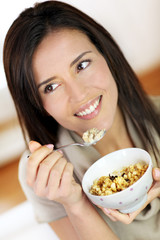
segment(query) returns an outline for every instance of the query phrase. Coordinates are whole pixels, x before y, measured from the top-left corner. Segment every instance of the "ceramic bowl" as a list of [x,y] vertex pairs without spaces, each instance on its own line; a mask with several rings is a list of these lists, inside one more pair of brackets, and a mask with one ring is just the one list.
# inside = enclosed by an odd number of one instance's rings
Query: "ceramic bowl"
[[[152,174],[152,161],[149,153],[142,149],[138,148],[125,148],[127,149],[122,149],[111,153],[105,156],[98,160],[88,169],[84,175],[82,182],[82,186],[83,190],[89,199],[95,204],[101,206],[105,208],[117,209],[123,213],[130,213],[136,210],[142,206],[146,202],[147,198],[147,193],[151,186],[153,181]],[[100,196],[92,195],[89,191],[94,180],[98,179],[102,176],[107,176],[115,171],[120,170],[127,166],[135,164],[139,162],[143,162],[149,165],[146,171],[142,177],[136,182],[132,185],[124,190],[110,195],[104,196]]]

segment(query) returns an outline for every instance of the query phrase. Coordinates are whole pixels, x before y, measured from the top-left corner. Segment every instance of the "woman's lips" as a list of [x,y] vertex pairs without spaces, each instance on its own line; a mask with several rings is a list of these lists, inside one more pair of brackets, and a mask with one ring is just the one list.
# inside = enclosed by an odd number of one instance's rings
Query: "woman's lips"
[[94,118],[99,112],[101,105],[102,95],[98,97],[94,100],[89,103],[90,104],[85,105],[82,110],[80,108],[80,111],[75,114],[75,116],[80,118],[83,119],[88,120]]

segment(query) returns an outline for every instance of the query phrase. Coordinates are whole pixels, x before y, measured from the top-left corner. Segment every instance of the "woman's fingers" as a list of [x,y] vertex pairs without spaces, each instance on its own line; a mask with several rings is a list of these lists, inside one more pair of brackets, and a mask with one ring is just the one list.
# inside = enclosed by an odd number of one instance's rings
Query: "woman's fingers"
[[27,183],[31,186],[32,186],[36,178],[37,171],[39,167],[39,164],[48,156],[50,155],[53,150],[53,147],[52,149],[50,145],[48,148],[47,144],[46,146],[42,146],[40,147],[30,155],[30,156],[27,163]]
[[154,198],[159,197],[160,197],[160,169],[158,168],[154,168],[153,171],[153,184],[149,192],[148,193],[148,200],[151,202]]
[[67,187],[73,185],[71,184],[73,180],[73,166],[72,164],[68,162],[63,172],[63,174],[60,187],[62,192],[63,192],[65,196],[67,194],[66,190],[69,188]]
[[104,208],[103,211],[112,221],[119,221],[125,224],[130,224],[133,220],[135,217],[135,215],[138,215],[134,212],[133,214],[124,214],[115,209],[108,209]]
[[115,221],[119,221],[125,224],[130,224],[143,209],[151,202],[151,199],[152,198],[153,201],[153,196],[151,197],[148,193],[148,197],[147,201],[142,207],[135,211],[131,213],[125,214],[122,213],[117,210],[113,209],[103,209],[103,212],[109,217],[110,217],[111,220]]
[[67,163],[66,159],[62,157],[62,158],[58,160],[52,168],[50,172],[50,173],[47,184],[47,198],[51,200],[55,199],[59,197],[58,190],[59,192],[60,185],[63,177],[63,173],[65,170],[65,166],[66,168]]
[[123,222],[125,224],[130,224],[143,209],[154,199],[159,195],[160,197],[160,185],[157,181],[157,184],[156,182],[148,193],[147,201],[146,202],[142,207],[137,210],[133,212],[128,214],[124,214],[116,210],[112,209],[108,209],[108,210],[110,213],[109,212],[109,216],[111,216],[118,221]]
[[102,211],[113,221],[117,221],[117,219],[111,215],[111,210],[106,208],[103,208]]
[[122,213],[117,210],[113,209],[103,209],[104,214],[105,213],[108,213],[109,211],[109,215],[107,214],[105,214],[111,218],[112,219],[113,217],[114,221],[119,221],[125,224],[130,224],[143,209],[149,204],[151,200],[148,194],[148,198],[146,202],[142,207],[135,211],[131,213],[126,214]]
[[[66,160],[64,159],[62,154],[58,152],[53,152],[44,159],[39,165],[38,171],[36,177],[33,188],[34,188],[35,193],[39,196],[44,196],[46,193],[46,187],[51,176],[54,175],[54,187],[56,188],[59,182],[59,180],[60,178],[66,163]],[[57,165],[60,165],[59,169],[57,169]],[[54,190],[52,187],[52,191],[54,192]],[[53,171],[56,173],[55,175],[53,172]],[[55,170],[52,170],[53,169]]]
[[153,177],[155,181],[160,181],[160,168],[154,168],[153,171]]
[[53,148],[54,146],[51,144],[42,146],[37,142],[31,141],[29,145],[30,150],[31,154],[28,160],[27,167],[27,182],[33,189],[36,195],[45,197],[51,200],[54,200],[63,204],[70,205],[76,203],[81,199],[82,195],[82,190],[80,185],[76,183],[73,177],[73,165],[66,160],[63,156],[63,152],[59,151],[54,151]]
[[125,224],[130,224],[136,217],[151,201],[157,197],[160,197],[160,169],[158,168],[154,168],[153,171],[153,177],[154,181],[152,186],[147,195],[147,200],[145,204],[140,208],[137,210],[133,212],[128,214],[124,214],[114,209],[108,209],[102,208],[100,207],[105,214],[113,221],[119,221],[124,223]]
[[72,164],[67,162],[65,158],[62,158],[54,165],[50,173],[50,176],[48,181],[47,192],[47,196],[50,200],[63,198],[66,196],[66,192],[70,192],[71,181],[72,181],[73,168]]
[[50,199],[59,202],[68,206],[75,204],[82,198],[82,190],[80,185],[76,183],[73,177],[73,165],[66,160],[63,155],[63,152],[59,151],[54,151],[54,146],[51,144],[43,146],[37,142],[31,141],[29,144],[29,146],[31,153],[30,157],[28,158],[27,167],[27,182],[33,189],[36,195]]

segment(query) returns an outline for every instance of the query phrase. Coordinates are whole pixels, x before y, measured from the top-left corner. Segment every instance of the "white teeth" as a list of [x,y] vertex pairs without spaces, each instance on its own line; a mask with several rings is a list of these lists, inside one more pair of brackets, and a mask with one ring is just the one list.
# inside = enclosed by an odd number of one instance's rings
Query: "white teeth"
[[94,104],[89,107],[89,109],[85,109],[85,110],[76,114],[78,116],[82,116],[92,113],[97,107],[100,101],[100,96],[99,98]]
[[90,114],[92,112],[88,109],[87,108],[85,112],[88,114]]
[[90,107],[90,111],[93,112],[95,109],[95,107],[91,105]]

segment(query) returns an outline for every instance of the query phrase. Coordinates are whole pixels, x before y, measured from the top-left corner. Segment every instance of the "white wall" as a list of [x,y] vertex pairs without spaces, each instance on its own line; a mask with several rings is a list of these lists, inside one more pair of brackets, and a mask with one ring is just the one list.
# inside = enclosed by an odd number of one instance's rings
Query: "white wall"
[[77,6],[84,11],[94,18],[105,27],[112,35],[116,40],[122,49],[126,57],[136,72],[142,72],[151,67],[160,63],[160,0],[93,0],[67,0],[63,2],[71,3],[75,6]]

